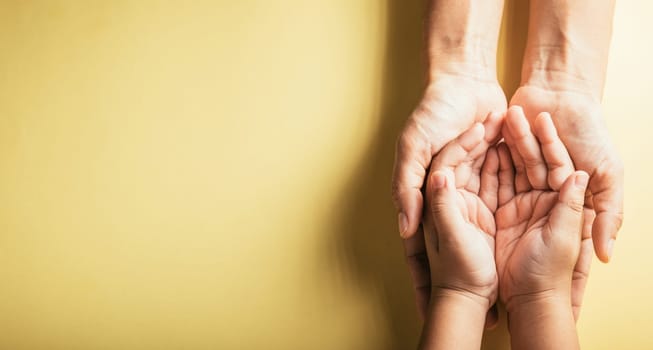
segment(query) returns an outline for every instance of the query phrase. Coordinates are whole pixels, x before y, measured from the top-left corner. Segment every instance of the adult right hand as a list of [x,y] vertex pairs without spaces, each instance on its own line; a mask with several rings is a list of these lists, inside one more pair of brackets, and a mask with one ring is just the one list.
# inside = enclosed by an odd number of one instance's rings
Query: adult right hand
[[444,145],[458,136],[476,122],[483,122],[490,112],[504,112],[507,107],[506,98],[496,78],[486,78],[464,73],[453,73],[449,71],[436,74],[427,88],[421,101],[408,119],[397,141],[392,188],[394,202],[398,211],[399,231],[404,240],[406,258],[416,292],[417,309],[421,316],[425,315],[430,297],[430,271],[420,225],[424,201],[422,191],[426,174],[432,159]]
[[434,156],[446,144],[461,134],[476,122],[483,122],[490,112],[504,112],[507,107],[506,97],[497,80],[496,61],[499,32],[503,10],[503,0],[490,1],[480,0],[430,0],[426,21],[426,56],[428,84],[421,101],[408,119],[398,138],[393,176],[393,199],[398,211],[399,228],[404,244],[407,261],[417,296],[418,311],[424,317],[429,300],[430,286],[430,275],[423,234],[418,231],[422,217],[423,199],[422,191],[427,171]]

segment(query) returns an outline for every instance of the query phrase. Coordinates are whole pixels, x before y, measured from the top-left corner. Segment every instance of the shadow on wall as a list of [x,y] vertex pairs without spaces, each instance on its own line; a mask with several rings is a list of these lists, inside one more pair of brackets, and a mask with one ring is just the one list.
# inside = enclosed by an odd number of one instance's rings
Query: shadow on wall
[[342,210],[334,249],[340,264],[344,263],[353,288],[360,294],[369,297],[368,302],[372,303],[376,309],[374,316],[375,333],[383,339],[370,339],[368,349],[408,349],[416,347],[421,325],[416,314],[412,289],[404,261],[401,241],[397,230],[396,213],[392,204],[390,193],[395,141],[405,119],[418,101],[423,88],[423,25],[427,0],[415,1],[387,0],[386,42],[383,72],[383,85],[379,94],[381,103],[375,132],[350,180],[338,202],[347,205]]
[[[376,303],[377,313],[373,324],[385,326],[378,331],[385,341],[379,347],[378,340],[370,340],[368,349],[405,349],[416,348],[421,327],[414,304],[414,296],[403,255],[403,250],[397,228],[396,213],[392,204],[390,191],[395,141],[404,121],[418,101],[424,86],[423,27],[428,0],[409,2],[398,0],[387,0],[387,39],[380,111],[376,133],[338,202],[345,205],[338,220],[338,230],[331,251],[346,270],[353,288]],[[501,50],[509,53],[499,57],[500,77],[508,93],[512,93],[518,84],[521,59],[521,52],[514,52],[523,50],[524,26],[516,31],[513,26],[525,23],[514,14],[516,10],[525,17],[524,4],[520,5],[515,1],[507,1],[504,16],[506,20],[502,28],[502,41]],[[509,347],[505,313],[501,312],[499,327],[485,333],[482,349],[505,349]]]

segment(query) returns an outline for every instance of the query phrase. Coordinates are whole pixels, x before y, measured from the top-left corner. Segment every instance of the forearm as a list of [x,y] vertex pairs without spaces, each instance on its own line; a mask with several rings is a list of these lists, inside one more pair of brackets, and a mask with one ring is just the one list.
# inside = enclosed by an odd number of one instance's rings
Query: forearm
[[480,349],[486,314],[488,309],[487,300],[476,296],[468,296],[460,292],[435,289],[431,297],[431,304],[429,308],[429,313],[425,322],[419,348],[423,350],[428,349],[473,349]]
[[496,80],[496,52],[503,5],[504,0],[431,0],[427,25],[427,59],[429,67],[429,79],[432,80],[442,73],[463,74],[485,80]]
[[527,45],[525,52],[522,73],[522,84],[544,86],[556,90],[573,90],[591,94],[600,98],[604,84],[612,27],[612,20],[614,9],[614,0],[531,0],[530,5],[530,13]]
[[511,336],[511,348],[516,350],[525,349],[539,350],[552,349],[580,349],[570,300],[569,296],[543,295],[519,297],[518,300],[511,300],[507,306],[509,322],[509,329]]

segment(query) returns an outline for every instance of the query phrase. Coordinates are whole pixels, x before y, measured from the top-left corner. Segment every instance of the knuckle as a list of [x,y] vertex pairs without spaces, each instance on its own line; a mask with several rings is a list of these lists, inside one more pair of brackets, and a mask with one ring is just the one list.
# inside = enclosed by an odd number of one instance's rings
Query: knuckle
[[447,209],[447,204],[443,202],[435,200],[434,200],[431,205],[431,212],[435,215],[437,216],[446,213]]
[[[587,271],[578,270],[574,270],[572,274],[572,280],[587,280],[589,277],[589,272]],[[579,305],[581,304],[579,303],[578,303]]]
[[403,200],[402,198],[404,192],[399,182],[397,181],[393,181],[392,185],[391,192],[392,199],[394,204],[397,209],[401,209]]
[[584,201],[581,199],[572,199],[568,201],[567,202],[567,206],[573,211],[579,213],[583,213],[584,205]]
[[530,158],[523,158],[524,165],[529,169],[539,168],[540,166],[544,166],[543,160],[542,160],[538,158],[532,158],[528,157]]

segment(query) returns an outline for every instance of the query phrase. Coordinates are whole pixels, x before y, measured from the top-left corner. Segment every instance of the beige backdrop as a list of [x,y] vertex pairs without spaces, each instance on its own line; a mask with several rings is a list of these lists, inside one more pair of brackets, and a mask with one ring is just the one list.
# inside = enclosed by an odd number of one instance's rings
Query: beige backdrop
[[[402,123],[419,96],[422,81],[421,40],[424,1],[379,0],[105,1],[1,1],[0,9],[0,349],[409,349],[415,346],[419,330],[389,192],[394,140]],[[651,151],[653,144],[652,2],[619,0],[604,104],[610,130],[627,166],[626,218],[611,265],[595,262],[579,326],[582,345],[592,349],[640,349],[653,347],[650,328],[653,323],[652,230],[648,201],[653,197]],[[526,22],[524,1],[508,1],[501,43],[500,76],[509,94],[516,88]],[[504,325],[487,335],[485,349],[505,349],[507,338]]]

